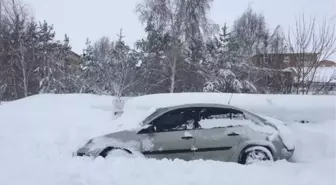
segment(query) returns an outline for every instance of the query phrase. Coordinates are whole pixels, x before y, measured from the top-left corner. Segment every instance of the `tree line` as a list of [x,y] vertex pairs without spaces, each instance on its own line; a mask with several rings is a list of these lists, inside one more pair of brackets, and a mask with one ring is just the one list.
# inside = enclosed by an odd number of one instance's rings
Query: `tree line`
[[[112,40],[108,37],[104,36],[93,42],[87,39],[83,53],[78,55],[71,51],[70,39],[66,34],[63,41],[56,40],[53,26],[45,22],[36,21],[25,5],[16,0],[0,0],[0,99],[11,100],[20,98],[39,93],[83,93],[106,94],[116,96],[132,96],[155,93],[194,92],[224,92],[247,93],[292,93],[308,87],[305,77],[318,67],[320,60],[327,58],[335,52],[335,27],[329,26],[329,21],[317,26],[315,19],[305,20],[304,17],[297,19],[296,27],[286,35],[280,25],[273,29],[269,28],[263,15],[254,11],[250,6],[234,22],[230,28],[225,24],[219,25],[212,22],[208,17],[213,0],[144,0],[136,6],[136,11],[139,16],[139,20],[144,25],[146,36],[138,41],[132,46],[127,45],[124,40],[125,36],[120,29],[117,40]],[[283,72],[274,70],[266,62],[259,66],[253,62],[253,56],[262,55],[261,59],[270,54],[281,54],[290,53],[295,54],[295,62],[296,74],[302,82],[297,84],[293,91],[293,78],[287,78]],[[311,60],[310,69],[305,70],[307,57],[306,53],[318,53],[318,58]]]

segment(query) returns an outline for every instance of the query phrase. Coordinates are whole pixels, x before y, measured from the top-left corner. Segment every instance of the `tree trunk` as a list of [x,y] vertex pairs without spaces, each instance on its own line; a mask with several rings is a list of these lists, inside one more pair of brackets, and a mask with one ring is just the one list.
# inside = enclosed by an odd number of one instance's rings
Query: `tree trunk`
[[25,60],[22,50],[21,52],[21,56],[20,61],[22,69],[23,81],[24,97],[27,97],[28,95],[28,81],[27,77],[26,68]]
[[176,56],[173,56],[173,62],[171,72],[172,72],[171,75],[171,80],[170,89],[170,93],[174,93],[175,84],[176,68]]

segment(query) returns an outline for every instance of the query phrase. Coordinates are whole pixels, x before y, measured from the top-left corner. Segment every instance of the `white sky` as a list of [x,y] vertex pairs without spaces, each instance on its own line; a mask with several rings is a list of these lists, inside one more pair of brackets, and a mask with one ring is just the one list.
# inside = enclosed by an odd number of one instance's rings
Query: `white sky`
[[[136,14],[134,10],[137,2],[141,2],[141,0],[49,0],[21,0],[25,3],[29,3],[34,12],[36,19],[41,21],[45,20],[49,23],[54,25],[57,39],[64,39],[64,34],[68,34],[72,46],[74,51],[80,54],[85,46],[86,37],[93,41],[103,36],[108,36],[113,39],[116,39],[116,34],[119,33],[120,28],[123,28],[123,32],[127,43],[132,45],[135,41],[143,37],[145,34]],[[286,32],[289,27],[294,25],[295,17],[303,12],[307,15],[311,16],[315,16],[320,20],[325,17],[333,18],[336,20],[336,0],[214,0],[211,12],[210,17],[215,23],[223,25],[225,22],[230,26],[233,22],[250,4],[254,10],[263,13],[269,26],[272,28],[279,24],[283,26]]]

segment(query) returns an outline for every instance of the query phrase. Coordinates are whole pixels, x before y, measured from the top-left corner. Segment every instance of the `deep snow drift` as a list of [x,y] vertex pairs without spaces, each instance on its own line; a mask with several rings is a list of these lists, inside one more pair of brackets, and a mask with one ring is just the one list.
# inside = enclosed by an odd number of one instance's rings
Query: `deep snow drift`
[[[137,184],[141,185],[162,184],[238,184],[243,184],[304,185],[335,184],[335,121],[334,117],[335,111],[335,96],[293,96],[234,95],[232,103],[237,96],[245,99],[240,104],[251,109],[256,106],[257,112],[268,115],[272,114],[281,117],[286,117],[292,121],[289,126],[296,135],[296,151],[293,158],[294,163],[284,161],[246,166],[233,163],[229,163],[197,160],[189,162],[178,160],[174,161],[147,159],[141,157],[123,156],[110,157],[106,160],[99,158],[95,160],[74,157],[70,155],[92,137],[112,132],[118,128],[113,119],[112,105],[113,98],[108,96],[80,95],[40,95],[0,105],[0,145],[1,149],[0,158],[0,185],[34,185],[38,184],[53,185],[86,185]],[[307,119],[314,118],[314,124],[306,124],[292,123],[298,117]],[[163,102],[157,94],[152,101],[158,104]],[[142,99],[135,99],[124,106],[126,108],[135,103]],[[264,96],[265,101],[260,100],[252,102],[253,96],[257,99]],[[278,111],[278,106],[289,111]],[[314,116],[305,114],[316,112]],[[296,116],[291,117],[292,110]]]

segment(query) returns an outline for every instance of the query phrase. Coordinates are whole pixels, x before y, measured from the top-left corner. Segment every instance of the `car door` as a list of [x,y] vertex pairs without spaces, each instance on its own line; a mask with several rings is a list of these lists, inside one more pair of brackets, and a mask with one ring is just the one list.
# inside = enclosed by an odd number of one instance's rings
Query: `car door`
[[191,132],[193,131],[194,127],[195,116],[197,116],[196,112],[189,108],[183,108],[170,111],[164,114],[153,120],[150,124],[149,129],[138,132],[142,145],[142,153],[148,157],[159,158],[167,158],[171,159],[178,158],[185,160],[189,160],[193,158],[193,150],[195,142],[195,138],[193,137]]
[[194,132],[195,142],[195,147],[196,149],[194,155],[194,159],[203,159],[224,160],[226,161],[230,159],[236,146],[240,143],[241,137],[244,131],[244,127],[239,124],[239,120],[244,121],[244,114],[237,110],[226,108],[220,108],[206,107],[200,109],[199,115],[200,117],[198,125]]

